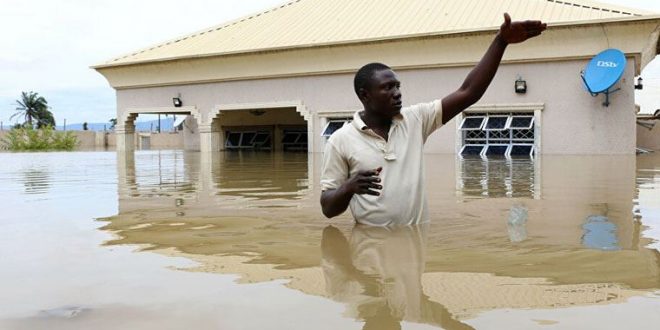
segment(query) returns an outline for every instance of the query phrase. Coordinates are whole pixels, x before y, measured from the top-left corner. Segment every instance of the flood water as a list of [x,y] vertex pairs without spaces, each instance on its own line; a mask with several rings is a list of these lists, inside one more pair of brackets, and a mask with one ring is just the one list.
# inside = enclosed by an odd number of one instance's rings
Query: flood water
[[544,156],[534,160],[460,159],[447,155],[427,155],[427,189],[432,222],[428,225],[396,228],[354,227],[349,213],[332,220],[325,220],[318,207],[320,155],[255,153],[221,153],[209,155],[179,151],[138,151],[133,156],[109,152],[0,154],[0,329],[436,329],[659,329],[660,317],[660,154],[640,156]]

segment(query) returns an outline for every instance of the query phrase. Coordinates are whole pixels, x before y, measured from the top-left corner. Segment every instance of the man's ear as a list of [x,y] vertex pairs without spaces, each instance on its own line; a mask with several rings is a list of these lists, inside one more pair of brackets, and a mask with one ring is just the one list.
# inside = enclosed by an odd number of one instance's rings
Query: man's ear
[[364,103],[365,103],[369,100],[370,96],[368,91],[364,88],[360,88],[358,91],[358,96],[360,100]]

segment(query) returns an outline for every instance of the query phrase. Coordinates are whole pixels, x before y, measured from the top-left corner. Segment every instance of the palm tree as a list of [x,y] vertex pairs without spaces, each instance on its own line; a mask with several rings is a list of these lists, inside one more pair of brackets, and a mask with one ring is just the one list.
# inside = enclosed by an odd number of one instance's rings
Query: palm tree
[[29,127],[33,127],[33,119],[37,120],[39,125],[39,119],[42,118],[46,122],[50,122],[54,123],[54,119],[52,113],[48,109],[47,101],[37,93],[31,92],[27,93],[22,91],[21,100],[16,101],[18,106],[16,109],[16,113],[9,118],[12,119],[17,116],[23,116],[25,120],[25,124],[29,125]]
[[47,108],[43,108],[38,111],[37,116],[36,118],[37,122],[36,124],[37,128],[42,128],[48,126],[53,127],[53,129],[56,125],[54,117],[51,111],[50,112]]

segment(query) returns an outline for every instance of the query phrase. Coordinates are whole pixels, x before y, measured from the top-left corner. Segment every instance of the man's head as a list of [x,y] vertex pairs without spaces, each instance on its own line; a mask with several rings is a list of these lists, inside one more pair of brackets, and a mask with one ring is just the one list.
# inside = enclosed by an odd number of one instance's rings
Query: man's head
[[399,114],[402,105],[401,101],[400,82],[394,72],[386,65],[379,63],[370,63],[359,69],[354,78],[354,88],[366,111],[379,116],[386,117],[392,117]]

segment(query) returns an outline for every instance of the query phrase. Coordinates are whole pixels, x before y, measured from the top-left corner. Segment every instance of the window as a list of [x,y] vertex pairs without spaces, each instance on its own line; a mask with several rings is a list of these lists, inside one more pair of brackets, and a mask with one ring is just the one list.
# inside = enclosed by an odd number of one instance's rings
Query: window
[[462,149],[460,153],[460,155],[465,156],[480,156],[483,151],[485,147],[484,145],[465,145]]
[[509,116],[491,116],[487,117],[486,122],[484,126],[484,130],[490,131],[499,130],[504,130],[506,129],[509,122]]
[[460,126],[460,129],[465,131],[470,130],[481,130],[486,117],[480,116],[473,116],[469,117],[465,117],[462,122]]
[[512,145],[508,152],[507,156],[511,157],[512,156],[533,156],[534,150],[534,146],[532,145]]
[[307,137],[307,131],[297,130],[284,130],[283,133],[282,145],[284,151],[306,151],[308,147],[307,142],[308,142]]
[[504,156],[506,155],[509,148],[509,146],[507,145],[488,145],[485,150],[483,154],[483,155],[488,156]]
[[256,133],[254,132],[244,132],[242,135],[240,146],[241,147],[252,147],[253,145],[253,140],[256,135]]
[[227,136],[226,145],[227,148],[238,148],[240,144],[242,133],[236,132],[227,132]]
[[534,123],[534,117],[532,116],[512,116],[510,123],[508,128],[515,129],[531,129]]
[[352,118],[342,118],[338,119],[330,119],[323,130],[322,136],[326,137],[330,137],[334,132],[341,128],[345,125],[351,122]]
[[226,133],[227,139],[226,137],[225,148],[229,150],[246,149],[271,149],[271,133],[267,131],[249,132],[232,132],[228,131]]
[[459,131],[462,135],[463,145],[459,153],[462,156],[501,157],[533,157],[536,151],[534,146],[535,142],[534,117],[533,113],[499,113],[495,114],[481,113],[471,113],[463,115],[465,116],[459,127]]

